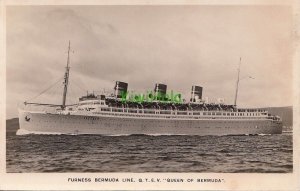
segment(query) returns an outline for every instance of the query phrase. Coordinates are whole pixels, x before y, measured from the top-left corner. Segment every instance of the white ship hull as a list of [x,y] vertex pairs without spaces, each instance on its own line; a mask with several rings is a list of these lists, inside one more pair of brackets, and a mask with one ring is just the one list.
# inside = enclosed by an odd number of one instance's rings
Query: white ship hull
[[27,133],[50,134],[90,134],[113,135],[145,134],[154,135],[233,135],[256,134],[278,134],[282,133],[282,125],[281,121],[274,121],[262,118],[260,119],[205,119],[161,118],[153,118],[141,117],[127,116],[89,115],[75,115],[53,114],[38,112],[19,111],[19,116],[20,130]]

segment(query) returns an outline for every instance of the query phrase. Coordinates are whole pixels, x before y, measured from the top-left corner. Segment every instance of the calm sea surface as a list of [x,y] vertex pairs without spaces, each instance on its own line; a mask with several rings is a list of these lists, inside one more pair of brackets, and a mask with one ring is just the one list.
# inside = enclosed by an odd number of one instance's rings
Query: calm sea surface
[[7,164],[7,172],[224,172],[239,173],[243,172],[274,173],[285,173],[293,171],[292,154],[293,156],[292,133],[277,135],[253,136],[156,136],[142,135],[120,136],[80,135],[27,135],[17,136],[11,133],[7,135],[7,156],[6,160]]

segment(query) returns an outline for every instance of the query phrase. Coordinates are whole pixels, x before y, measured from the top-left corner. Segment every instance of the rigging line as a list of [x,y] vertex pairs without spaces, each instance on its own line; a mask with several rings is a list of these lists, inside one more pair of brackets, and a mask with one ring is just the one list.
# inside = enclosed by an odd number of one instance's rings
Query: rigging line
[[50,100],[54,101],[54,99],[56,103],[58,101],[57,98],[60,97],[61,93],[62,95],[62,88],[63,88],[62,84],[60,85],[58,85],[51,89],[51,92],[50,90],[48,94],[49,96],[49,97],[54,98]]
[[60,91],[57,89],[61,89],[61,87],[60,86],[56,86],[52,88],[51,91],[48,92],[49,97],[52,97],[50,98],[57,96],[56,94],[58,94],[56,93]]
[[26,101],[30,101],[34,99],[35,99],[47,91],[52,88],[59,82],[64,78],[60,78],[59,80],[50,86],[46,89],[44,90],[36,96]]
[[86,90],[81,87],[76,83],[74,83],[76,82],[71,79],[71,81],[70,79],[71,83],[73,83],[84,92],[86,92]]

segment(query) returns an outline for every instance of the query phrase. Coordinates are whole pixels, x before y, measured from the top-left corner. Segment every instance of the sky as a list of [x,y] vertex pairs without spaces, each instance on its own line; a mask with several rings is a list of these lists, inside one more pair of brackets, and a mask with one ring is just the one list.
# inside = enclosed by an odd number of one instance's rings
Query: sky
[[[79,97],[93,91],[97,92],[112,90],[116,80],[128,82],[130,91],[143,92],[154,89],[155,83],[163,83],[168,85],[168,90],[182,93],[185,98],[189,99],[192,85],[198,85],[203,87],[203,97],[208,97],[213,101],[219,98],[224,98],[227,104],[233,104],[239,59],[242,58],[238,99],[237,103],[239,107],[254,107],[287,106],[292,105],[292,69],[292,57],[293,53],[292,40],[292,12],[289,6],[274,6],[268,5],[260,6],[246,5],[242,6],[178,5],[153,6],[133,5],[107,5],[89,6],[8,6],[6,10],[6,119],[17,117],[17,110],[18,104],[26,101],[61,104],[63,87],[62,80],[67,60],[67,50],[69,39],[71,43],[70,66],[70,82],[67,103],[76,103]],[[56,83],[50,90],[34,99],[39,93]],[[250,80],[247,76],[255,78]]]

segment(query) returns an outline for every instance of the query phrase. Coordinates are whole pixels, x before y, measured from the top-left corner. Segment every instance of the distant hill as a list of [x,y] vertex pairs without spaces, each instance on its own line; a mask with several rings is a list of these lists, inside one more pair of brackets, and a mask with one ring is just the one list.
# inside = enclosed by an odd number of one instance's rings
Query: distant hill
[[288,106],[284,107],[274,107],[262,108],[265,109],[270,112],[269,113],[273,115],[277,115],[281,117],[283,122],[283,126],[285,126],[289,127],[293,126],[293,107],[291,106]]
[[16,133],[16,132],[19,128],[19,119],[17,118],[14,118],[6,120],[6,132],[9,133]]

